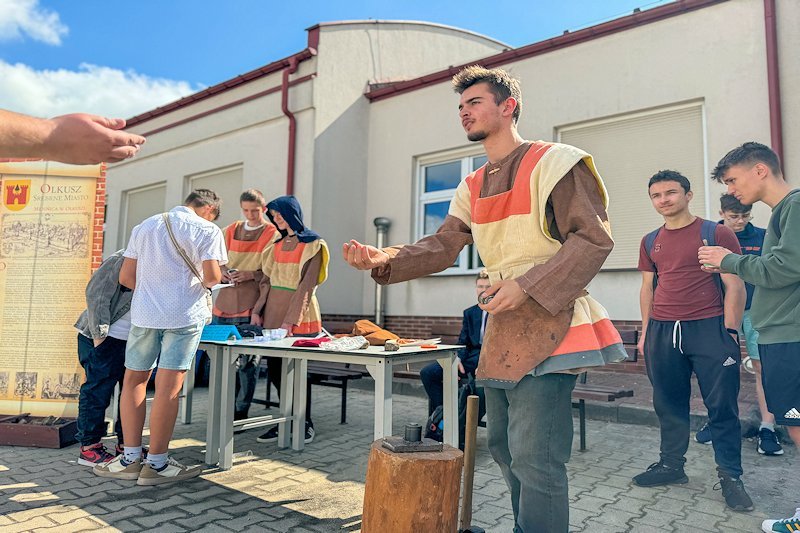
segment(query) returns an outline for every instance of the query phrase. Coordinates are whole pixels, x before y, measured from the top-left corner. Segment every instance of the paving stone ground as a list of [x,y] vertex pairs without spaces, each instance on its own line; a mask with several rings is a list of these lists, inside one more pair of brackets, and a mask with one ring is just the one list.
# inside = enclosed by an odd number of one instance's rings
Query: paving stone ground
[[[235,436],[235,450],[239,456],[232,470],[223,472],[209,466],[200,478],[183,484],[141,488],[132,483],[95,477],[89,468],[76,465],[77,445],[60,450],[0,446],[0,532],[154,531],[163,532],[202,531],[214,532],[249,531],[314,533],[359,531],[367,459],[372,437],[372,393],[357,389],[348,393],[348,425],[338,425],[339,390],[314,387],[314,415],[317,439],[302,452],[278,449],[274,444],[257,444],[258,429]],[[658,433],[657,428],[589,420],[588,425],[588,452],[577,452],[577,439],[569,467],[572,532],[655,532],[668,531],[757,532],[764,517],[788,517],[800,503],[800,460],[794,447],[786,446],[786,456],[769,458],[757,455],[753,441],[743,441],[744,480],[757,507],[754,513],[740,514],[726,511],[720,492],[712,489],[716,480],[712,448],[691,442],[687,458],[688,485],[646,489],[633,486],[629,479],[657,459]],[[485,429],[479,428],[475,482],[473,523],[491,532],[509,532],[514,528],[508,490],[486,447]],[[207,389],[195,390],[193,424],[177,426],[172,444],[174,457],[186,463],[203,463],[204,455]],[[408,422],[424,422],[427,401],[415,396],[394,395],[395,434]],[[255,415],[264,408],[254,405]],[[263,381],[257,394],[263,397]]]

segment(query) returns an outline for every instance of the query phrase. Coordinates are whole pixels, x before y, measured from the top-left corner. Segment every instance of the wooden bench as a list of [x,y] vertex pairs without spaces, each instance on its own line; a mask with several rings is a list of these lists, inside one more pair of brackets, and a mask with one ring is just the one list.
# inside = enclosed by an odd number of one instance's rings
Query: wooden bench
[[[311,419],[311,408],[312,384],[341,389],[340,424],[346,424],[347,390],[349,381],[363,378],[365,374],[368,375],[365,368],[360,368],[356,365],[309,361],[308,366],[307,393],[306,418]],[[254,403],[264,404],[268,408],[272,406],[279,406],[278,402],[271,401],[271,382],[267,372],[266,396],[264,401],[253,399]],[[266,358],[262,358],[261,366],[266,366]]]
[[[572,394],[572,407],[578,409],[579,419],[580,451],[586,451],[586,400],[602,402],[613,402],[620,398],[633,397],[633,389],[620,389],[587,383],[587,373],[583,372],[579,377]],[[622,330],[620,334],[625,348],[628,353],[628,361],[635,361],[637,357],[636,347],[639,332],[635,330]]]

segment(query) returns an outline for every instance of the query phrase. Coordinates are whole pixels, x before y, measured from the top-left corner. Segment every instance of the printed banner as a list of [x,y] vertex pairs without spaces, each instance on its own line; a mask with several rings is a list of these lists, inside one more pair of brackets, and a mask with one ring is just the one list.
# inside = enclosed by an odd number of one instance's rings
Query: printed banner
[[78,395],[84,376],[77,354],[76,331],[73,325],[85,306],[84,290],[101,249],[104,182],[102,165],[76,166],[40,161],[0,162],[0,186],[2,190],[2,205],[0,209],[0,414],[12,415],[27,413],[36,416],[76,417]]

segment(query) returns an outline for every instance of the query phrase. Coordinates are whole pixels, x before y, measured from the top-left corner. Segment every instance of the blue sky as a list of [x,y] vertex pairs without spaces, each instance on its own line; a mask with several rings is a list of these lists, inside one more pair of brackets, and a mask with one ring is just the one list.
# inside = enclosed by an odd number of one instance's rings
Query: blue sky
[[133,3],[104,0],[0,0],[0,107],[44,116],[80,110],[127,117],[166,103],[303,49],[306,44],[306,28],[318,22],[359,19],[398,19],[430,21],[455,26],[483,34],[517,47],[630,13],[636,7],[647,9],[670,2],[666,0],[544,0],[476,2],[401,0],[379,2],[363,0],[277,2],[270,0],[139,0]]

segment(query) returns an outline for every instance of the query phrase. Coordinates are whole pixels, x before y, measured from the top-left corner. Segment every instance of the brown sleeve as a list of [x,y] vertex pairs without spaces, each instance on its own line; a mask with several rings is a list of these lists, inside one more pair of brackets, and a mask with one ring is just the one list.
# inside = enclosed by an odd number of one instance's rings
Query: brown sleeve
[[252,309],[251,313],[254,314],[262,315],[271,287],[270,278],[262,273],[264,271],[259,271],[261,274],[259,284],[259,296]]
[[298,325],[309,303],[313,291],[317,284],[322,262],[322,250],[321,250],[303,265],[300,282],[292,297],[285,316],[283,322]]
[[413,244],[389,247],[382,249],[392,257],[388,265],[373,269],[372,276],[377,283],[384,285],[406,281],[442,271],[453,265],[462,249],[473,242],[470,228],[459,219],[449,214],[435,234],[425,237]]
[[610,232],[608,218],[596,180],[586,165],[581,160],[555,186],[548,201],[548,208],[552,205],[552,221],[548,220],[553,235],[564,244],[555,255],[544,264],[535,266],[516,280],[525,292],[554,316],[572,301],[577,298],[598,272],[614,245]]

